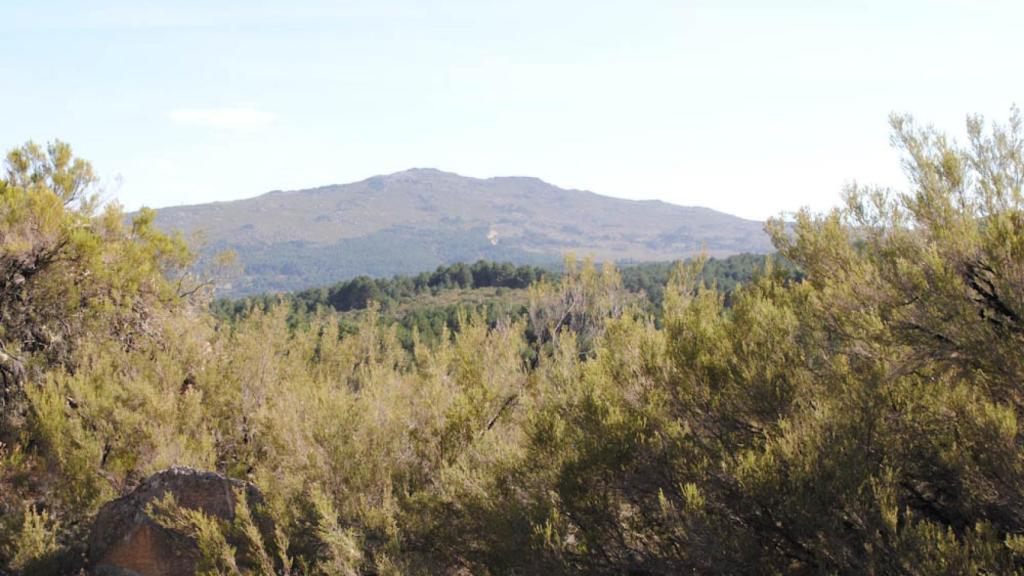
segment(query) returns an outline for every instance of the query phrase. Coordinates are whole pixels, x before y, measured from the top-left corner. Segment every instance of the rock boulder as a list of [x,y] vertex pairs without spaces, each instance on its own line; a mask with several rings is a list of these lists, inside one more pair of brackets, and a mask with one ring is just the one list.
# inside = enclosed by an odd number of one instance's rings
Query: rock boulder
[[[163,576],[195,574],[199,553],[194,543],[188,538],[160,526],[146,511],[148,504],[170,492],[180,506],[201,511],[228,521],[233,520],[235,513],[235,489],[244,488],[250,506],[264,503],[262,496],[253,485],[215,473],[180,467],[176,467],[155,474],[145,479],[134,491],[103,506],[95,519],[89,539],[90,561],[93,574],[105,576]],[[265,536],[273,531],[270,520],[257,514],[256,521]]]

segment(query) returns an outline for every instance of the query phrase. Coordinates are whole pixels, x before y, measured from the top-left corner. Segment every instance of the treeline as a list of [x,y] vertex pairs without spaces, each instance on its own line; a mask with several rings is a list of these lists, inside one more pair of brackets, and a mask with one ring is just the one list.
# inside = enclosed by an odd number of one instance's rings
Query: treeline
[[265,312],[279,306],[287,308],[290,326],[306,325],[322,311],[328,310],[341,313],[339,322],[343,333],[352,332],[371,303],[377,305],[381,321],[396,328],[398,339],[406,349],[411,349],[415,340],[432,342],[459,329],[460,319],[468,315],[479,315],[492,325],[504,317],[519,317],[525,313],[525,289],[536,282],[553,276],[552,272],[538,267],[479,261],[472,264],[458,263],[413,276],[396,276],[389,278],[373,278],[362,276],[325,287],[284,294],[265,294],[235,299],[218,299],[210,305],[214,315],[224,321],[235,322],[256,310]]
[[[541,280],[558,281],[562,270],[483,261],[471,264],[457,263],[413,276],[396,275],[390,278],[374,278],[363,276],[324,287],[283,294],[271,293],[232,299],[217,299],[212,305],[213,314],[224,319],[237,319],[254,309],[265,310],[283,304],[291,308],[295,317],[307,317],[320,309],[330,309],[339,312],[365,310],[371,302],[379,305],[386,313],[408,303],[402,312],[400,325],[409,330],[415,325],[422,332],[437,334],[442,323],[450,330],[455,330],[460,312],[478,312],[493,320],[503,312],[523,311],[524,300],[508,296],[510,290],[523,290]],[[738,286],[753,279],[766,265],[768,258],[772,258],[775,268],[799,281],[799,271],[780,255],[741,254],[721,259],[709,258],[703,261],[701,277],[706,284],[713,285],[729,298]],[[623,288],[640,296],[647,310],[656,313],[661,307],[665,286],[681,261],[631,264],[621,269]],[[499,288],[483,300],[467,307],[464,302],[438,306],[423,297],[484,288]]]
[[386,307],[426,294],[436,294],[440,291],[458,289],[493,288],[524,289],[551,273],[542,268],[531,266],[516,266],[510,263],[494,263],[481,260],[472,264],[458,263],[448,266],[439,266],[434,272],[426,272],[413,276],[396,276],[389,278],[374,278],[362,276],[325,287],[304,290],[287,294],[266,294],[236,299],[218,299],[213,306],[214,313],[223,317],[234,318],[254,307],[266,309],[283,301],[302,313],[313,312],[320,308],[329,308],[339,312],[365,309],[371,301]]
[[19,148],[9,157],[0,188],[0,377],[0,572],[19,574],[76,574],[90,562],[85,533],[101,504],[131,491],[141,478],[172,465],[188,465],[254,481],[266,498],[259,511],[273,519],[274,533],[172,508],[154,519],[199,550],[202,573],[280,575],[515,574],[1024,574],[1024,237],[1024,124],[1016,112],[1006,127],[970,119],[966,146],[897,116],[892,125],[910,177],[907,193],[851,186],[840,209],[769,226],[776,248],[801,274],[797,279],[773,260],[729,296],[703,280],[707,264],[697,260],[674,269],[655,315],[615,268],[570,260],[559,277],[545,275],[525,289],[523,315],[460,313],[456,331],[405,346],[379,307],[338,312],[324,305],[296,324],[289,305],[255,306],[231,321],[215,318],[180,239],[156,232],[146,210],[128,226],[115,206],[98,213],[83,188],[93,176],[64,146]]

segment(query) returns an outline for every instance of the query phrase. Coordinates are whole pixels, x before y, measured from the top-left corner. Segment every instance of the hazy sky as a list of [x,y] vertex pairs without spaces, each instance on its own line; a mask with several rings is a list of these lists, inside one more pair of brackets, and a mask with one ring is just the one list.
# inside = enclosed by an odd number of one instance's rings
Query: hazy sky
[[65,139],[101,171],[110,194],[130,209],[250,197],[268,191],[352,181],[412,167],[434,167],[471,176],[530,175],[563,186],[630,198],[655,198],[686,205],[702,205],[758,219],[807,205],[819,210],[836,203],[844,181],[902,184],[897,157],[888,144],[887,114],[902,110],[952,131],[961,131],[965,114],[976,112],[1002,119],[1024,93],[1023,0],[735,1],[574,0],[344,1],[78,1],[0,0],[0,146],[6,149],[29,140]]

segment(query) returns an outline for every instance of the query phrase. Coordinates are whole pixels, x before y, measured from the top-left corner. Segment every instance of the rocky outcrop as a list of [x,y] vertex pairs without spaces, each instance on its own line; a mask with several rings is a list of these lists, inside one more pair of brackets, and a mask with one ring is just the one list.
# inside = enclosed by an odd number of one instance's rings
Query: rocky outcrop
[[[110,576],[163,576],[195,574],[199,555],[198,550],[191,540],[159,525],[147,512],[148,503],[163,497],[167,493],[173,494],[178,505],[229,521],[233,520],[236,506],[235,489],[245,489],[248,502],[257,506],[263,502],[262,496],[253,485],[215,473],[180,467],[175,467],[147,477],[132,493],[103,505],[94,522],[88,543],[92,574]],[[257,522],[265,535],[273,531],[268,519],[257,515]]]

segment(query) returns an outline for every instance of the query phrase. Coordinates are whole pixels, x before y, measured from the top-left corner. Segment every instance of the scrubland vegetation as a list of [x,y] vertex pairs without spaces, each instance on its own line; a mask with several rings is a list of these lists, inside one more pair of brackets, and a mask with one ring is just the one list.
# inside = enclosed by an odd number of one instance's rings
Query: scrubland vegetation
[[618,270],[570,261],[561,276],[536,279],[525,289],[525,313],[488,319],[471,311],[436,338],[399,338],[399,325],[382,321],[380,306],[371,304],[351,323],[327,306],[312,307],[296,322],[291,304],[252,306],[229,318],[211,312],[208,284],[192,272],[184,241],[157,232],[146,210],[127,225],[117,206],[98,207],[91,194],[95,176],[63,143],[12,151],[0,188],[0,403],[0,572],[73,573],[86,562],[85,535],[97,508],[149,474],[175,464],[215,470],[256,483],[278,528],[273,538],[243,537],[247,550],[229,550],[225,536],[247,529],[166,507],[167,525],[204,542],[209,573],[239,573],[235,554],[263,559],[254,572],[300,574],[1010,574],[1024,571],[1024,353],[1024,160],[1020,117],[1015,111],[1006,125],[990,126],[971,118],[963,146],[902,116],[893,118],[893,141],[904,153],[909,185],[905,194],[851,185],[842,209],[770,225],[777,250],[800,274],[770,261],[756,277],[724,294],[703,281],[701,261],[678,267],[664,288],[657,311],[625,288]]

